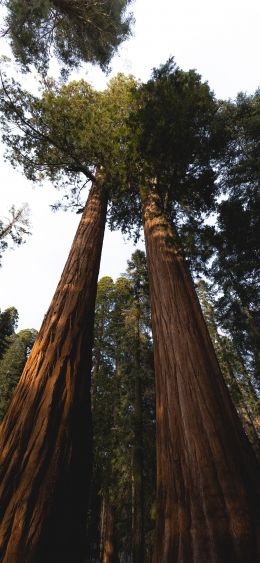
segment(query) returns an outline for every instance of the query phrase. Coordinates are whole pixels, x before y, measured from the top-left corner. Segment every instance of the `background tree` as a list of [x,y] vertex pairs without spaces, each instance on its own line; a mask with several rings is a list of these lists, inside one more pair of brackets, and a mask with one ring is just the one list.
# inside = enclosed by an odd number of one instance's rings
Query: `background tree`
[[254,448],[259,459],[260,457],[260,410],[259,399],[250,376],[250,372],[247,371],[240,353],[235,348],[232,339],[223,332],[223,327],[219,322],[218,313],[215,309],[215,301],[213,295],[212,289],[204,279],[196,283],[196,288],[202,308],[203,314],[207,324],[214,347],[216,351],[219,363],[234,404],[242,421],[245,430]]
[[17,209],[13,206],[11,208],[9,212],[10,216],[6,219],[0,219],[0,266],[3,252],[7,249],[10,243],[17,245],[21,245],[24,241],[24,237],[30,234],[30,227],[28,215],[28,206],[24,204],[21,208]]
[[0,419],[2,420],[23,370],[34,343],[37,335],[37,331],[33,329],[25,329],[17,333],[13,333],[8,339],[8,346],[0,362]]
[[111,523],[111,509],[114,517],[114,537],[116,541],[117,556],[123,559],[132,555],[133,561],[149,561],[151,556],[151,539],[153,524],[151,513],[154,497],[155,428],[153,366],[151,342],[147,276],[144,253],[136,251],[129,262],[126,276],[119,278],[115,283],[109,278],[104,278],[99,282],[96,306],[96,315],[93,376],[93,414],[95,458],[94,473],[102,499],[99,503],[93,499],[92,512],[98,505],[100,512],[100,540],[102,545],[112,545],[110,531],[110,541],[106,543],[107,538],[106,519]]
[[20,0],[2,0],[1,3],[8,9],[3,34],[9,38],[13,53],[17,62],[21,64],[26,71],[32,63],[41,72],[46,72],[51,55],[53,54],[64,64],[66,68],[78,66],[81,62],[91,62],[100,64],[102,68],[106,68],[110,60],[120,43],[129,35],[131,16],[126,16],[126,9],[129,4],[129,0],[74,0],[72,4],[69,0],[30,0],[26,3]]
[[0,359],[1,361],[8,346],[9,344],[9,337],[14,334],[18,323],[18,312],[15,307],[11,307],[2,312],[0,310]]
[[220,163],[221,167],[220,180],[221,191],[225,198],[218,204],[218,217],[215,235],[211,239],[212,249],[215,254],[210,274],[216,292],[219,296],[216,305],[220,322],[230,335],[255,383],[259,386],[260,362],[259,354],[260,344],[259,317],[259,234],[260,230],[259,219],[259,183],[260,165],[259,158],[260,136],[259,132],[260,114],[260,94],[257,90],[254,95],[239,94],[235,101],[222,103],[220,110],[220,118],[227,140],[225,150]]

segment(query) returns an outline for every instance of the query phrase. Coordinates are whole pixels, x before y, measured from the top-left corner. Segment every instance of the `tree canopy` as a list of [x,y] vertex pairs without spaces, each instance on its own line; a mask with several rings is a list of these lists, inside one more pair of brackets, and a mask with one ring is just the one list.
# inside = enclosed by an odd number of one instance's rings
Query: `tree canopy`
[[[27,178],[36,179],[46,175],[60,184],[64,180],[70,183],[77,181],[82,173],[92,181],[95,168],[102,166],[106,179],[106,184],[110,192],[110,213],[111,225],[119,227],[125,232],[135,227],[137,232],[142,222],[141,201],[143,187],[147,181],[155,181],[167,211],[175,217],[180,224],[193,220],[198,222],[204,213],[212,210],[217,190],[216,177],[212,163],[216,143],[215,118],[217,107],[213,94],[195,71],[183,72],[171,60],[154,74],[148,84],[139,84],[131,77],[126,77],[120,74],[110,82],[106,90],[102,92],[97,91],[84,81],[73,82],[65,86],[59,86],[52,82],[47,82],[41,97],[37,98],[22,90],[17,83],[3,83],[1,105],[5,117],[2,121],[5,131],[4,139],[9,147],[9,156],[13,165],[22,164]],[[79,188],[74,185],[71,192],[75,201]],[[13,122],[21,130],[14,133],[9,127]]]
[[8,346],[8,338],[14,333],[18,323],[18,318],[19,318],[17,309],[14,307],[10,307],[2,312],[0,310],[0,360],[2,359],[5,352]]
[[218,177],[220,196],[217,206],[215,225],[207,228],[198,241],[200,255],[205,258],[206,267],[203,272],[210,278],[216,296],[215,305],[220,324],[232,338],[235,346],[240,352],[247,367],[260,385],[260,365],[259,350],[260,344],[259,321],[259,244],[260,225],[259,220],[259,188],[260,166],[259,154],[260,140],[260,97],[258,89],[253,95],[239,94],[235,101],[221,102],[219,106],[218,117],[225,139],[223,150],[218,162]]
[[24,241],[25,237],[30,234],[29,209],[26,204],[18,209],[13,205],[9,211],[9,217],[5,219],[0,217],[0,265],[1,267],[2,256],[4,251],[12,244],[17,245],[21,245]]
[[[154,500],[155,478],[155,426],[154,381],[149,297],[145,254],[137,249],[128,262],[127,271],[114,282],[109,276],[99,280],[95,313],[95,337],[93,355],[93,374],[92,397],[94,457],[94,478],[93,490],[99,490],[100,503],[94,493],[90,514],[90,526],[95,520],[96,512],[100,510],[95,530],[92,536],[92,549],[95,553],[95,540],[104,544],[106,537],[106,531],[102,529],[102,504],[107,511],[108,505],[113,509],[117,543],[117,547],[123,558],[134,552],[137,542],[146,546],[146,551],[150,556],[152,531],[154,524],[151,513]],[[97,539],[97,528],[99,528],[101,537]],[[138,529],[142,536],[137,541]]]
[[12,50],[16,60],[26,71],[32,63],[41,72],[46,72],[51,55],[54,54],[65,67],[76,67],[82,62],[91,62],[100,64],[102,68],[106,68],[111,58],[119,45],[129,34],[130,30],[131,16],[126,15],[126,10],[131,0],[72,0],[30,0],[26,2],[19,0],[2,0],[2,4],[6,7],[7,11],[4,34],[9,37]]
[[0,419],[2,419],[6,411],[16,386],[18,382],[31,350],[37,335],[37,331],[33,329],[25,329],[17,333],[13,333],[8,339],[6,350],[0,362]]

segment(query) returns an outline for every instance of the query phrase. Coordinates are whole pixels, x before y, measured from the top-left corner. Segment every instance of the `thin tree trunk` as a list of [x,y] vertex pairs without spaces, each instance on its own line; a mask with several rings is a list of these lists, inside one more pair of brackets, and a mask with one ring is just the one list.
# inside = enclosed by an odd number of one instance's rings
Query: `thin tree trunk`
[[162,211],[159,196],[151,189],[143,203],[145,237],[146,243],[151,301],[154,345],[156,383],[157,437],[157,524],[154,563],[257,563],[259,554],[257,544],[257,485],[258,470],[257,461],[244,433],[240,421],[231,401],[222,377],[187,266],[179,250],[175,234],[166,215]]
[[144,502],[143,479],[143,421],[142,410],[143,406],[142,395],[142,383],[140,373],[142,361],[141,360],[140,323],[140,305],[137,303],[136,334],[135,367],[134,411],[134,433],[133,456],[133,536],[132,541],[133,563],[144,563]]
[[91,426],[90,381],[95,299],[106,214],[106,197],[101,187],[93,185],[62,276],[1,428],[0,493],[1,521],[0,528],[0,558],[3,563],[25,563],[76,562],[81,561],[84,540],[91,459]]
[[115,534],[115,512],[108,499],[105,499],[105,518],[104,535],[103,548],[102,563],[119,563],[119,560],[117,550]]
[[242,314],[246,317],[248,325],[248,329],[249,335],[251,339],[252,349],[255,361],[256,369],[256,374],[259,379],[260,377],[260,331],[259,326],[253,316],[252,312],[250,311],[248,306],[242,306]]
[[143,481],[143,437],[142,414],[142,386],[140,377],[136,376],[135,382],[134,417],[134,435],[133,458],[133,484],[134,492],[133,529],[133,538],[132,542],[133,548],[133,563],[144,563],[144,527],[143,523],[144,517],[144,504]]

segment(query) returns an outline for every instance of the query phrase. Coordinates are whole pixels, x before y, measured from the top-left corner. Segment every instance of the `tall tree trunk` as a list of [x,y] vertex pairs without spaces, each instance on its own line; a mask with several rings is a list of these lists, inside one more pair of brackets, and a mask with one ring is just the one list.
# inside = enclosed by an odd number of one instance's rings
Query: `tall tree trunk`
[[258,466],[225,386],[187,266],[179,250],[176,236],[167,217],[162,210],[159,196],[151,189],[143,203],[145,239],[146,243],[151,301],[154,344],[156,384],[157,436],[157,525],[154,563],[254,563],[258,562],[257,531],[257,510]]
[[40,563],[82,561],[91,459],[91,427],[90,380],[95,298],[105,224],[107,199],[102,189],[93,185],[66,264],[56,291],[1,428],[0,491],[1,522],[0,529],[0,558],[3,563]]

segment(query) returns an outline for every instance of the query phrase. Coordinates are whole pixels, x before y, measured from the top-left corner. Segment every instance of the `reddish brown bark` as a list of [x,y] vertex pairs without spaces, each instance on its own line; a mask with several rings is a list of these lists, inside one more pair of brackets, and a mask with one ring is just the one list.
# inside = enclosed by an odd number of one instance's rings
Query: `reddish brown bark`
[[106,197],[99,186],[93,185],[62,276],[8,411],[1,427],[0,494],[1,519],[0,530],[0,558],[3,563],[25,563],[75,562],[82,561],[81,554],[83,549],[91,455],[90,379],[95,297],[106,216]]
[[157,403],[157,531],[154,563],[254,563],[258,562],[257,529],[258,466],[225,386],[205,324],[189,272],[176,244],[176,237],[168,219],[161,209],[159,196],[151,190],[144,204],[144,224],[150,288],[154,345]]
[[115,531],[115,513],[114,509],[110,504],[108,498],[105,502],[104,527],[103,550],[102,559],[102,563],[119,563],[119,561],[116,544]]

